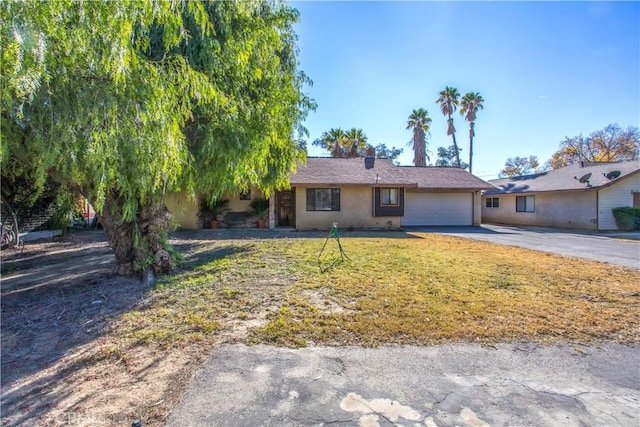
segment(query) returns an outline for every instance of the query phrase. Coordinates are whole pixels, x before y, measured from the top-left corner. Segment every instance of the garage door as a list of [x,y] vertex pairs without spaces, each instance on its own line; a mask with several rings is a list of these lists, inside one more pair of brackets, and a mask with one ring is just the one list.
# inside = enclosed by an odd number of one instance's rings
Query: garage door
[[472,193],[415,193],[407,192],[406,197],[405,215],[401,220],[401,225],[410,226],[433,226],[460,225],[468,226],[473,224],[473,197]]

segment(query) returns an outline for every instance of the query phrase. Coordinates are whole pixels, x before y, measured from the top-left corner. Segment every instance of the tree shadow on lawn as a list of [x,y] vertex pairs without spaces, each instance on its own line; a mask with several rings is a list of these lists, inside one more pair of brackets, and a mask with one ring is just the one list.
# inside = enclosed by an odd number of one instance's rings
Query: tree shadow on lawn
[[[110,273],[114,262],[114,255],[106,245],[89,248],[78,245],[74,247],[48,245],[50,251],[60,250],[47,255],[41,248],[34,250],[31,257],[27,250],[22,261],[17,257],[11,261],[10,272],[1,282],[1,368],[2,386],[1,409],[3,425],[22,425],[33,423],[74,392],[72,380],[84,369],[104,362],[101,350],[101,337],[108,335],[111,321],[138,307],[152,288],[143,286],[139,279],[115,276]],[[185,261],[188,269],[249,249],[232,245],[211,249],[186,256]],[[177,248],[188,249],[189,242],[176,244]],[[122,353],[131,349],[121,348]]]
[[177,269],[170,275],[177,275],[184,271],[195,269],[208,264],[214,261],[230,257],[236,254],[251,252],[253,246],[251,243],[252,238],[246,238],[246,244],[234,244],[225,241],[233,239],[223,239],[220,247],[211,248],[211,242],[219,239],[185,239],[186,236],[179,234],[175,237],[181,240],[171,242],[172,246],[179,254],[182,259],[178,264]]

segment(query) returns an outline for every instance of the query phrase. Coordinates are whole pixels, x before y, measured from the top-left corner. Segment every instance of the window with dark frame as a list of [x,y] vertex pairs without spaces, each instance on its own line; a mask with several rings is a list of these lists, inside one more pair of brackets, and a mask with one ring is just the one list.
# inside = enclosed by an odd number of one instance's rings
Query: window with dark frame
[[398,196],[399,192],[399,188],[380,188],[381,197],[380,202],[381,206],[399,206],[399,198]]
[[526,212],[530,213],[535,212],[535,196],[516,196],[516,212]]
[[340,189],[336,188],[318,188],[314,189],[306,189],[306,211],[340,211]]
[[487,197],[486,199],[485,206],[488,208],[499,208],[499,198],[497,197]]
[[240,193],[240,200],[251,200],[251,190],[248,190],[248,191]]

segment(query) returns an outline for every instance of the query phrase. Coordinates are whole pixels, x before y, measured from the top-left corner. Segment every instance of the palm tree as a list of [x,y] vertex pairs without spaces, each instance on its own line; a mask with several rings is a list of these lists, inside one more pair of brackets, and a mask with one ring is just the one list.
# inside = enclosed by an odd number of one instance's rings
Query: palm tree
[[344,151],[343,146],[345,142],[345,132],[340,128],[333,128],[326,132],[322,135],[321,140],[324,146],[331,154],[335,158],[339,158],[344,156]]
[[348,131],[345,134],[347,146],[347,150],[346,157],[351,158],[360,157],[367,145],[367,136],[363,133],[362,129],[353,128]]
[[455,150],[457,167],[461,167],[458,148],[455,136],[455,129],[453,122],[452,113],[456,111],[459,101],[460,94],[456,88],[446,86],[444,90],[439,93],[439,97],[436,101],[440,106],[443,115],[448,116],[448,124],[447,135],[451,135],[452,137]]
[[417,110],[414,109],[411,115],[409,116],[406,129],[413,129],[413,139],[409,143],[409,144],[413,143],[414,157],[413,163],[417,167],[425,167],[426,165],[427,154],[426,147],[426,136],[429,130],[432,119],[428,117],[428,111],[422,107]]
[[460,114],[464,116],[466,121],[468,121],[470,125],[469,136],[470,143],[469,144],[469,172],[472,173],[473,140],[475,133],[474,129],[475,125],[476,114],[479,109],[483,109],[483,104],[484,100],[480,94],[478,93],[469,92],[462,97],[461,104]]

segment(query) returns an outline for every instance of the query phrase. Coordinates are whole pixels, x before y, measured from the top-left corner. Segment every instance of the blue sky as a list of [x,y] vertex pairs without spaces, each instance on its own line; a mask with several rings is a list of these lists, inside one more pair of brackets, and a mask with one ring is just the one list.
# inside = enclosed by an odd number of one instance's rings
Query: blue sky
[[[407,119],[413,109],[426,107],[433,121],[428,142],[433,164],[438,146],[451,146],[451,138],[446,135],[446,121],[434,100],[446,85],[457,87],[460,93],[478,92],[485,98],[485,108],[478,113],[474,143],[474,174],[486,179],[496,178],[508,157],[536,155],[542,163],[549,159],[564,136],[586,135],[611,123],[640,126],[640,2],[362,2],[296,1],[290,3],[302,13],[296,28],[299,37],[300,67],[315,83],[308,91],[318,104],[317,111],[310,114],[306,122],[311,141],[333,127],[362,128],[373,145],[383,143],[405,149],[399,162],[411,165],[410,131],[405,129]],[[463,159],[468,159],[468,125],[458,113],[454,118]],[[326,155],[325,151],[310,145],[309,155]]]

